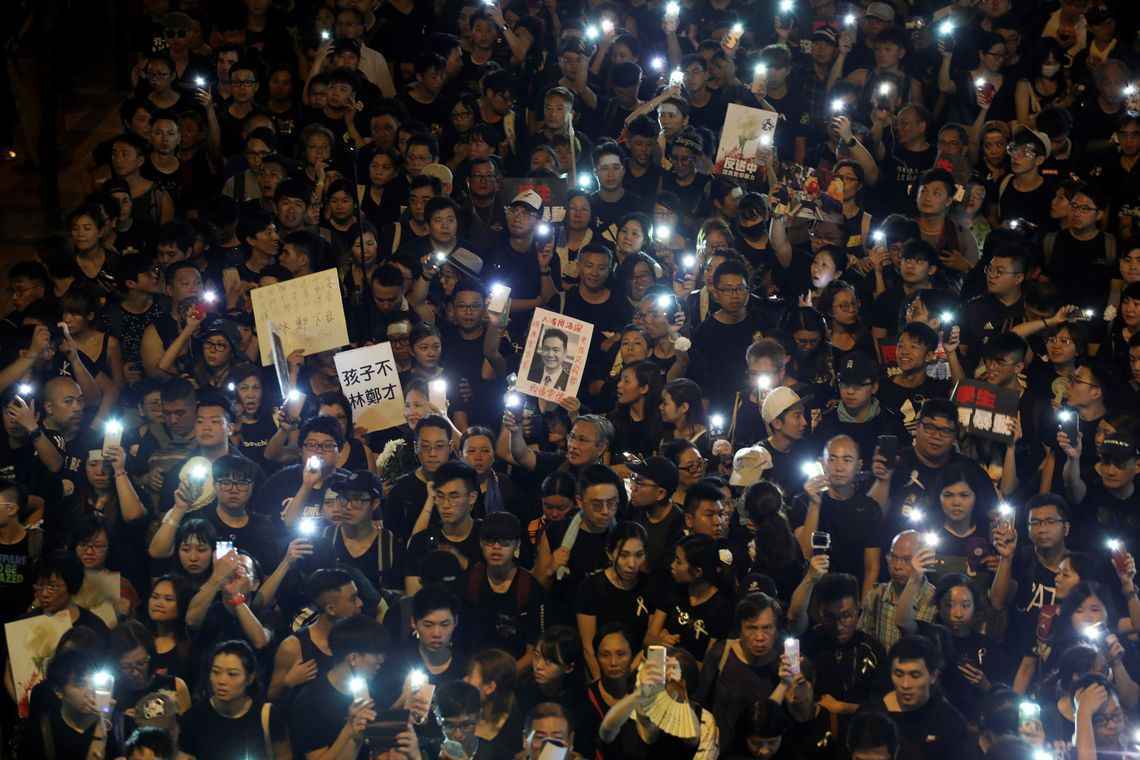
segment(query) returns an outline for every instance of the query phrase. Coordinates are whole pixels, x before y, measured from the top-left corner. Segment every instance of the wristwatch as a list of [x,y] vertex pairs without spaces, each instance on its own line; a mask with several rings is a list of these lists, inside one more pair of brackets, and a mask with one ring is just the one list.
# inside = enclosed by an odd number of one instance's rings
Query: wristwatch
[[857,141],[853,135],[850,139],[844,141],[844,146],[850,149],[854,147]]

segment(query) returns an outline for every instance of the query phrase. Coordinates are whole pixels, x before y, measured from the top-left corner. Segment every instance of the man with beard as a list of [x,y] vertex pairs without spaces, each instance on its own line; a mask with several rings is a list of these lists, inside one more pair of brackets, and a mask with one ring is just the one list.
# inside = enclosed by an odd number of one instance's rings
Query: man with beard
[[[813,558],[803,584],[809,597],[814,596],[820,622],[803,634],[800,653],[817,665],[815,688],[820,705],[835,715],[851,715],[870,699],[876,689],[881,666],[885,659],[885,651],[880,643],[857,626],[860,614],[858,580],[847,573],[820,572],[827,563],[821,561],[822,555]],[[806,624],[806,616],[798,616],[790,625]],[[807,601],[801,607],[796,604],[800,589],[795,594],[792,608],[806,609]]]

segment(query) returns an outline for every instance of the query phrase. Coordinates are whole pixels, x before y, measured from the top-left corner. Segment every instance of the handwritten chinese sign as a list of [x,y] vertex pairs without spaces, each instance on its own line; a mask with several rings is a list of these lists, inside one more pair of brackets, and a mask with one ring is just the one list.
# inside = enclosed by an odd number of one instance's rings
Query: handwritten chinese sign
[[775,112],[753,108],[733,103],[728,106],[714,165],[713,173],[746,183],[761,183],[765,181],[767,166],[772,159],[774,139],[778,116]]
[[[307,355],[341,347],[349,342],[337,270],[332,268],[321,272],[254,289],[250,292],[258,336],[268,336],[268,323],[272,321],[274,329],[280,336],[285,356],[299,348]],[[258,341],[262,366],[267,366],[273,362],[270,340],[263,339]]]
[[530,325],[526,345],[520,365],[516,388],[519,392],[556,403],[566,396],[576,396],[581,381],[594,327],[589,323],[540,308],[535,310]]
[[390,342],[377,344],[338,353],[333,357],[342,390],[351,407],[354,427],[363,427],[368,433],[390,428],[404,423],[404,397]]
[[1013,437],[1013,429],[1018,413],[1018,394],[1014,391],[990,384],[969,380],[958,382],[951,399],[957,404],[959,426],[966,433],[1007,443],[1011,442]]

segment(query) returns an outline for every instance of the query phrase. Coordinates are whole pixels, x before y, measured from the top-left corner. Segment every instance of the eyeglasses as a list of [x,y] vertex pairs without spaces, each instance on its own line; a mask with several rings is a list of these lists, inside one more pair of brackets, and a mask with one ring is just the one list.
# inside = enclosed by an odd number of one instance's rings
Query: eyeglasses
[[253,79],[231,79],[230,82],[231,87],[250,87],[254,86],[258,82],[255,78]]
[[372,498],[370,494],[362,493],[338,493],[337,496],[338,501],[346,503],[358,504],[365,504],[370,503]]
[[1094,715],[1092,721],[1095,726],[1104,726],[1110,723],[1122,723],[1124,719],[1123,711],[1118,709],[1111,713],[1100,715]]
[[462,504],[469,498],[470,494],[466,493],[444,493],[436,491],[435,500],[438,502],[443,502],[452,505],[457,505]]
[[218,352],[223,352],[229,348],[229,342],[222,340],[224,341],[208,341],[203,344],[203,349]]
[[744,295],[748,293],[748,288],[745,286],[736,286],[732,287],[718,288],[718,291],[727,295]]
[[992,265],[986,265],[984,271],[987,275],[991,275],[995,277],[1003,277],[1007,275],[1014,275],[1023,273],[1017,270],[1007,270],[1003,268]]
[[459,303],[457,302],[453,304],[453,308],[457,311],[476,312],[482,308],[482,304],[476,303]]
[[1053,527],[1064,523],[1065,522],[1062,518],[1054,517],[1047,518],[1030,518],[1027,523],[1030,528],[1043,527]]
[[954,436],[956,432],[956,428],[939,426],[923,421],[918,424],[931,435],[944,438],[949,438]]
[[460,720],[442,719],[441,724],[444,731],[451,732],[461,731],[462,732],[468,732],[474,729],[477,724],[477,720],[473,719]]
[[77,542],[76,547],[80,552],[91,551],[106,551],[109,547],[108,543],[104,542],[97,543],[87,542]]
[[1094,213],[1098,211],[1098,208],[1094,206],[1082,204],[1074,204],[1070,203],[1070,209],[1079,213]]
[[151,661],[151,657],[148,656],[140,660],[132,662],[128,661],[120,661],[119,664],[121,670],[134,673],[145,673],[149,668]]
[[320,443],[306,441],[302,447],[305,451],[312,452],[317,452],[329,454],[336,453],[339,449],[338,444],[334,442]]
[[1070,382],[1073,384],[1085,385],[1091,388],[1100,388],[1099,384],[1084,380],[1075,375],[1070,377]]
[[481,537],[480,539],[481,543],[491,546],[508,547],[508,548],[518,543],[518,539],[504,538],[503,537],[487,538]]
[[234,478],[219,479],[214,481],[217,489],[236,490],[242,490],[252,486],[252,480]]
[[686,472],[695,473],[699,472],[705,468],[706,464],[704,460],[700,459],[685,465],[678,466],[678,469],[686,471]]

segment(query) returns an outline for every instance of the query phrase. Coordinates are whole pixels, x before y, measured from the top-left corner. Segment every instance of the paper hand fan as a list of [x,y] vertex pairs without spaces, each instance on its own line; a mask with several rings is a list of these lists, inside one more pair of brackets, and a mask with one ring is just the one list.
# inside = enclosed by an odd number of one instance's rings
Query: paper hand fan
[[[653,724],[667,734],[686,740],[698,738],[700,731],[699,721],[695,712],[688,702],[686,690],[676,661],[671,661],[668,667],[665,687],[648,699],[648,703],[638,711]],[[639,682],[641,675],[639,671],[638,678]]]

